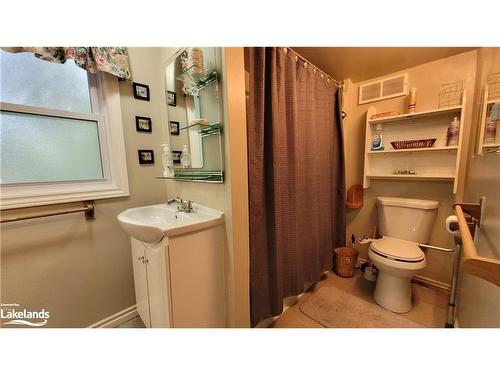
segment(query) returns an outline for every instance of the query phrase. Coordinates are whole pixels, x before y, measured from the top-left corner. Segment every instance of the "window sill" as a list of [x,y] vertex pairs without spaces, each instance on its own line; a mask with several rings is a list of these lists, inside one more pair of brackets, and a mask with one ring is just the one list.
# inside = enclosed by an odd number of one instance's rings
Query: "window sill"
[[122,189],[115,185],[108,182],[94,182],[90,183],[86,182],[78,183],[74,183],[29,186],[23,186],[15,185],[7,187],[2,187],[1,192],[2,197],[1,201],[0,210],[48,205],[88,200],[95,200],[130,196],[128,189]]

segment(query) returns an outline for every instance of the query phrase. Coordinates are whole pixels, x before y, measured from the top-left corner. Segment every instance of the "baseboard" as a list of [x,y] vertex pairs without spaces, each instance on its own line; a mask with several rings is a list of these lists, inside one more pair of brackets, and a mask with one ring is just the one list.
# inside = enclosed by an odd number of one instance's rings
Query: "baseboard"
[[[442,292],[449,295],[451,292],[451,285],[423,276],[417,275],[412,278],[411,282],[416,284],[419,285]],[[361,258],[357,258],[362,262],[368,262],[368,260]]]
[[424,286],[438,291],[449,295],[451,292],[451,287],[449,284],[438,281],[424,276],[417,275],[412,278],[412,282],[416,284]]
[[124,323],[138,316],[139,315],[137,311],[136,305],[133,305],[115,314],[101,320],[91,325],[86,328],[115,328]]

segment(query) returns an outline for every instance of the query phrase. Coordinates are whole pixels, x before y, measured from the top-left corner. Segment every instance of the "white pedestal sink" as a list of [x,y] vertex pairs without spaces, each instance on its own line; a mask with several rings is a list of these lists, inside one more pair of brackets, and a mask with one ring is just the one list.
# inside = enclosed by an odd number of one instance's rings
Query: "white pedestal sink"
[[171,205],[162,204],[128,209],[118,215],[118,219],[122,227],[131,237],[135,288],[138,313],[147,327],[225,327],[224,278],[224,268],[223,257],[225,245],[224,216],[223,212],[193,203],[193,213],[177,212],[175,203]]

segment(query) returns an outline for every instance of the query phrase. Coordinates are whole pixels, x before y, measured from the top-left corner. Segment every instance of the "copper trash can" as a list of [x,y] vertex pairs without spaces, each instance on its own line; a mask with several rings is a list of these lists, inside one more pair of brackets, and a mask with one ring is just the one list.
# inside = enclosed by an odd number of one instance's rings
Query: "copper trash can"
[[335,259],[335,271],[339,276],[344,277],[351,277],[354,275],[354,271],[358,256],[359,251],[353,248],[349,247],[342,247],[334,249]]

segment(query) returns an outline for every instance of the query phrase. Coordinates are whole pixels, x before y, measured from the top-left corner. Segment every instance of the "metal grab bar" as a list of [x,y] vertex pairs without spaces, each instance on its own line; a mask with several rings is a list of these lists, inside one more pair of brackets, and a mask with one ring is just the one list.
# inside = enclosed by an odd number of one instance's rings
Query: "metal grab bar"
[[456,251],[456,248],[446,248],[435,246],[424,244],[420,244],[419,242],[418,246],[423,250],[427,249],[431,249],[440,251],[445,252],[452,252]]
[[95,212],[94,201],[83,201],[83,208],[74,208],[55,210],[50,211],[42,213],[29,214],[23,215],[4,218],[0,218],[0,223],[14,222],[24,220],[46,217],[61,215],[80,212],[84,212],[85,218],[87,221],[95,219]]
[[458,225],[461,238],[464,258],[463,263],[463,270],[467,272],[490,282],[500,287],[500,260],[482,257],[478,255],[468,224],[465,217],[464,210],[468,213],[477,224],[480,225],[481,213],[481,204],[466,204],[458,203],[453,206],[456,212],[458,221]]

